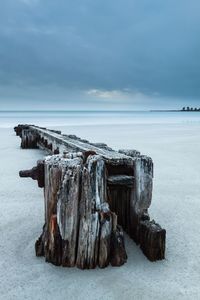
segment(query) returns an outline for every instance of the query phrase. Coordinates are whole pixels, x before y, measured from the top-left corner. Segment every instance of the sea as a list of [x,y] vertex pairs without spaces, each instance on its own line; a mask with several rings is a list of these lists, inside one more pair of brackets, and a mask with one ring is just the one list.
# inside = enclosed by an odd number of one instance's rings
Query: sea
[[59,111],[47,111],[0,111],[0,128],[8,128],[13,127],[19,124],[34,124],[40,126],[52,127],[57,126],[77,126],[84,125],[82,126],[97,125],[110,125],[147,124],[189,124],[196,124],[196,125],[200,124],[200,112],[181,112],[151,111],[65,111],[67,110]]

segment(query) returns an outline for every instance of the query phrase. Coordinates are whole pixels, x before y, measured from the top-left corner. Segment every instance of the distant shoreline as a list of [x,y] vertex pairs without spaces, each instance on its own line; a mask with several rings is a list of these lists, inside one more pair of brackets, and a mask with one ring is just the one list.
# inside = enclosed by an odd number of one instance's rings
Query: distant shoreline
[[30,113],[37,114],[37,113],[41,114],[42,113],[46,114],[51,113],[49,114],[53,113],[55,114],[58,113],[76,113],[100,113],[114,113],[118,114],[123,113],[140,113],[159,112],[184,112],[184,113],[188,112],[192,112],[197,113],[195,112],[200,112],[200,110],[185,110],[167,109],[157,109],[153,110],[0,110],[0,112],[1,114],[6,113],[12,113],[10,114],[17,113],[23,113],[21,114]]
[[199,113],[200,111],[200,110],[150,110],[150,112],[177,112],[190,113],[190,112],[195,113]]

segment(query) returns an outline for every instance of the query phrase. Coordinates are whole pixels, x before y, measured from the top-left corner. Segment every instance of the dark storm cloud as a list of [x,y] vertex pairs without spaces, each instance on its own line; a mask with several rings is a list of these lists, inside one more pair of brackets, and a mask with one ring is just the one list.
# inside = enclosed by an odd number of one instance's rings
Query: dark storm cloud
[[200,1],[172,0],[165,1],[155,0],[122,0],[115,1],[107,0],[76,0],[72,1],[34,0],[2,0],[0,6],[0,83],[3,90],[29,86],[40,88],[48,86],[69,90],[89,91],[88,94],[99,95],[99,91],[114,91],[114,96],[125,89],[146,95],[158,95],[162,97],[186,98],[188,97],[196,99],[200,97],[200,22],[199,14],[200,8]]

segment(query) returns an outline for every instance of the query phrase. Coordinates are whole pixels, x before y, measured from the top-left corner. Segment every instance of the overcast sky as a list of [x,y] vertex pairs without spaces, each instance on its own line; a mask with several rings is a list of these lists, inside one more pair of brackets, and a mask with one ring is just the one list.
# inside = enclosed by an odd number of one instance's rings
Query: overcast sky
[[189,105],[200,106],[200,0],[72,0],[1,0],[0,5],[0,109],[127,109],[175,108],[180,106]]

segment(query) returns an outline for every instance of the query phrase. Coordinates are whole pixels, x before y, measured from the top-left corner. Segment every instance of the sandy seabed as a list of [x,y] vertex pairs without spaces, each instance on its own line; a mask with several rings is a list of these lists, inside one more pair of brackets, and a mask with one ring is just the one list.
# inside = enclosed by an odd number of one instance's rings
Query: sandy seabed
[[68,268],[56,267],[45,262],[43,258],[35,258],[34,243],[42,231],[44,213],[43,202],[43,191],[37,187],[37,183],[29,179],[19,179],[18,170],[32,168],[38,159],[42,158],[44,154],[41,150],[23,150],[19,147],[20,141],[11,128],[0,129],[0,202],[0,299],[18,300],[27,299],[63,299],[152,299],[200,299],[200,244],[199,240],[200,232],[200,124],[188,124],[116,125],[57,127],[65,133],[76,134],[92,141],[103,142],[116,149],[123,148],[131,148],[136,149],[152,157],[155,165],[154,188],[152,204],[149,211],[151,216],[167,230],[166,260],[150,263],[136,245],[126,235],[126,245],[128,256],[128,261],[124,266],[116,268],[110,267],[103,269],[87,270],[83,271],[76,268]]

